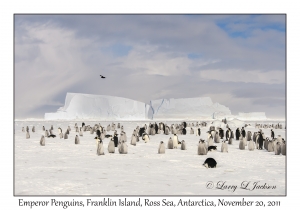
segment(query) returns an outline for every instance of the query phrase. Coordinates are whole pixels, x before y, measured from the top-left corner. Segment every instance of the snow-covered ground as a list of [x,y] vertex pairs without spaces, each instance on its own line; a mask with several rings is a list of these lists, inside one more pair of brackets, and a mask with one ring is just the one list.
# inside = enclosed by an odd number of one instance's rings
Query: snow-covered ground
[[[158,195],[272,195],[286,195],[286,156],[274,154],[265,150],[256,150],[252,151],[239,149],[239,141],[234,140],[232,145],[228,145],[229,153],[220,153],[221,143],[216,143],[218,151],[210,152],[206,155],[197,155],[198,142],[200,138],[207,140],[207,131],[210,125],[201,128],[201,136],[190,135],[190,127],[187,127],[187,135],[180,135],[179,140],[186,140],[187,150],[173,149],[166,149],[166,154],[158,154],[158,148],[160,141],[164,141],[166,146],[171,135],[158,134],[150,137],[150,141],[146,144],[141,138],[135,147],[130,144],[131,136],[134,129],[138,126],[142,127],[146,123],[148,126],[149,122],[121,122],[127,135],[128,154],[119,154],[117,148],[115,154],[110,154],[107,150],[109,139],[104,140],[105,155],[97,156],[96,151],[95,133],[84,132],[79,144],[75,145],[75,136],[79,134],[74,129],[75,121],[15,121],[15,140],[14,144],[15,150],[15,195]],[[69,125],[72,129],[68,139],[52,138],[45,138],[46,146],[40,146],[40,139],[43,134],[42,126],[49,130],[52,124],[56,135],[60,126],[64,133]],[[243,182],[249,184],[247,188],[252,189],[256,181],[260,185],[271,186],[276,188],[247,190],[239,188]],[[213,157],[217,162],[217,168],[208,169],[201,165],[209,157]],[[85,121],[85,124],[93,126],[98,123],[105,127],[112,122]],[[279,134],[286,140],[285,129],[274,129],[276,138]],[[26,132],[22,132],[22,127],[26,128],[27,125],[30,130],[30,139],[26,139]],[[266,136],[270,138],[270,128],[262,129]],[[258,131],[252,126],[247,126],[245,131]],[[32,132],[32,126],[36,127],[36,132]],[[80,127],[82,121],[76,121]],[[178,123],[170,121],[166,124]],[[113,130],[107,133],[113,135]],[[226,189],[216,189],[222,186]],[[235,133],[235,127],[231,127]],[[120,129],[116,130],[120,133]]]

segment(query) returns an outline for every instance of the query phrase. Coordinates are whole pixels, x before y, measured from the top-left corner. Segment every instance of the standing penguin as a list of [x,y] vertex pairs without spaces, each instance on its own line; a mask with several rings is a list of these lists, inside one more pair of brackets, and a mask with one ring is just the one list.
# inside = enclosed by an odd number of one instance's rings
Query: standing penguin
[[106,130],[109,132],[111,128],[110,129],[110,124],[108,125]]
[[102,140],[100,139],[98,144],[97,147],[97,155],[99,156],[100,155],[104,155],[104,149]]
[[80,126],[79,135],[79,136],[83,136],[82,128]]
[[201,129],[199,128],[197,128],[196,132],[196,136],[200,136],[201,134]]
[[223,139],[224,137],[224,130],[221,128],[219,128],[219,133],[220,139]]
[[115,147],[118,147],[118,142],[119,142],[118,138],[118,134],[114,134],[113,140],[114,138],[114,143]]
[[240,135],[240,131],[238,127],[236,130],[236,140],[239,140]]
[[253,140],[251,138],[248,144],[248,147],[249,151],[254,151],[255,147],[255,144]]
[[241,135],[243,136],[244,139],[246,137],[246,133],[244,129],[244,127],[242,127],[241,131]]
[[67,130],[64,135],[64,139],[68,139],[68,137]]
[[169,126],[165,126],[165,135],[169,135],[170,131],[170,130]]
[[173,140],[173,148],[175,149],[176,148],[177,150],[178,144],[178,136],[175,134],[174,133]]
[[264,142],[264,147],[267,151],[268,149],[269,137],[268,139],[268,136]]
[[142,138],[145,142],[146,144],[150,139],[150,138],[148,134],[144,133],[142,137]]
[[220,137],[218,132],[216,132],[214,139],[215,144],[216,143],[220,143]]
[[275,137],[275,135],[273,129],[271,129],[271,139],[274,139]]
[[43,125],[42,130],[45,131],[45,127]]
[[117,126],[118,129],[120,129],[120,123],[118,123]]
[[226,135],[226,139],[228,142],[231,136],[231,130],[229,127],[228,130],[226,132],[225,137]]
[[190,134],[194,134],[194,131],[192,127],[191,126]]
[[33,132],[35,132],[35,126],[33,126],[32,131]]
[[60,133],[59,135],[61,140],[63,137],[63,133]]
[[239,148],[240,150],[244,150],[245,148],[245,141],[242,139],[244,138],[242,138],[239,143]]
[[40,144],[41,146],[45,146],[45,139],[43,135],[41,137]]
[[281,143],[279,142],[278,141],[275,145],[274,152],[275,150],[275,155],[280,155],[281,153]]
[[250,142],[252,134],[251,131],[248,131],[246,137],[248,142],[249,140]]
[[234,133],[232,130],[230,133],[229,141],[228,139],[228,144],[232,144],[234,137]]
[[48,130],[45,130],[45,137],[49,137],[49,133]]
[[262,150],[263,144],[264,139],[263,138],[262,132],[258,132],[258,139],[259,149]]
[[78,135],[76,135],[75,140],[75,144],[79,144],[80,142]]
[[29,139],[30,137],[29,131],[27,131],[26,134],[26,139]]
[[273,140],[269,140],[268,145],[268,152],[273,152],[274,151],[274,147]]
[[207,143],[207,149],[209,146],[213,146],[214,144],[212,135],[210,133],[208,134]]
[[182,140],[181,143],[181,150],[186,150],[186,144],[184,140]]
[[131,142],[131,146],[132,145],[136,146],[136,135],[134,134],[132,134]]
[[204,140],[200,139],[198,146],[198,155],[207,155],[207,148]]
[[174,148],[173,143],[173,141],[171,137],[170,136],[168,143],[168,149],[173,149]]
[[158,154],[165,154],[165,146],[163,141],[161,141],[159,145],[158,152]]
[[22,132],[25,132],[25,130],[23,126],[22,128]]
[[115,153],[115,147],[114,140],[112,137],[110,141],[109,140],[108,148],[108,152],[111,153]]
[[226,140],[224,140],[223,142],[222,140],[221,151],[222,152],[227,152],[228,154],[228,143],[227,145]]
[[59,126],[58,131],[59,134],[62,133],[62,130]]
[[121,142],[120,151],[120,153],[123,154],[127,154],[128,153],[128,149],[127,145],[124,140]]
[[286,143],[283,139],[281,147],[281,151],[282,155],[286,155]]

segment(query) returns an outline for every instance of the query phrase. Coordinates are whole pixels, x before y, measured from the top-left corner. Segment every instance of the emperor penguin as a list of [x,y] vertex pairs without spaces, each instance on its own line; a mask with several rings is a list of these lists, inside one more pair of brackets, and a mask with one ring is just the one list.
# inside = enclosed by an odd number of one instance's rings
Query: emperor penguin
[[161,141],[159,145],[158,152],[158,154],[165,154],[165,146],[163,141]]
[[30,127],[26,126],[26,132],[29,132],[29,128]]
[[223,142],[222,140],[221,151],[222,152],[227,152],[228,154],[228,143],[227,145],[226,140],[224,140]]
[[75,128],[75,132],[79,132],[79,130],[77,126]]
[[32,131],[33,132],[35,132],[35,126],[33,126]]
[[201,129],[199,128],[197,128],[196,136],[200,136],[201,134]]
[[52,124],[50,130],[53,130],[53,126]]
[[115,147],[118,147],[118,142],[119,142],[118,138],[118,134],[114,134],[113,140],[114,138],[114,143]]
[[60,133],[59,135],[61,140],[63,137],[63,133]]
[[43,125],[42,130],[45,131],[45,127]]
[[248,144],[248,147],[249,151],[254,151],[255,147],[255,144],[253,140],[251,138]]
[[92,127],[90,130],[90,134],[94,134],[94,129]]
[[75,140],[75,144],[79,144],[80,142],[78,135],[76,135]]
[[274,152],[275,150],[275,155],[280,155],[281,153],[281,143],[279,142],[278,141],[275,145]]
[[30,135],[28,130],[26,133],[26,139],[30,139]]
[[286,143],[283,139],[281,147],[281,153],[282,155],[286,155]]
[[194,131],[192,127],[191,126],[190,134],[194,134]]
[[170,136],[168,143],[168,149],[173,149],[174,148],[173,143],[173,141],[171,137]]
[[239,149],[241,150],[245,150],[245,142],[243,137],[241,136],[242,139],[240,140],[239,145]]
[[181,150],[186,150],[186,144],[184,140],[182,140],[181,143]]
[[64,139],[68,139],[68,137],[67,130],[64,135]]
[[220,137],[217,131],[216,134],[214,138],[214,142],[216,143],[220,143]]
[[50,130],[50,135],[54,135],[53,130],[50,129],[49,132]]
[[110,124],[108,125],[106,130],[109,132],[110,130]]
[[128,153],[128,149],[127,145],[124,140],[123,140],[120,147],[121,154],[127,154]]
[[234,137],[234,133],[232,130],[230,133],[229,141],[228,139],[228,144],[232,144]]
[[45,139],[43,135],[42,135],[40,140],[40,144],[41,146],[45,146]]
[[120,123],[118,123],[117,128],[120,129]]
[[22,128],[22,132],[25,132],[25,130],[23,126]]
[[131,141],[131,145],[137,146],[136,145],[136,135],[134,134],[132,134]]
[[104,149],[102,140],[99,140],[99,142],[97,146],[97,155],[99,156],[100,155],[104,155]]
[[250,142],[252,134],[251,131],[248,131],[246,137],[248,142],[249,140]]
[[70,126],[68,126],[68,130],[70,133],[71,130]]
[[173,148],[175,149],[176,148],[177,150],[178,144],[178,136],[175,134],[174,133],[173,140]]
[[200,139],[198,146],[198,155],[207,155],[207,148],[204,140]]
[[209,146],[213,146],[214,144],[213,137],[210,132],[209,132],[207,140],[207,149]]
[[59,126],[58,131],[59,134],[62,133],[62,130]]
[[142,137],[142,138],[145,142],[146,144],[150,139],[150,138],[148,134],[146,133],[144,133]]
[[69,130],[67,128],[65,133],[69,135]]
[[274,147],[273,140],[269,140],[268,145],[268,152],[273,152],[274,151]]
[[267,151],[268,149],[269,137],[268,139],[268,136],[264,142],[264,147]]
[[170,129],[167,125],[165,128],[165,135],[169,135],[170,131]]
[[79,135],[79,136],[83,136],[82,128],[80,126]]
[[47,129],[45,132],[45,137],[49,137],[49,133]]
[[110,141],[109,140],[108,148],[108,152],[111,153],[115,153],[115,149],[114,140],[112,137]]

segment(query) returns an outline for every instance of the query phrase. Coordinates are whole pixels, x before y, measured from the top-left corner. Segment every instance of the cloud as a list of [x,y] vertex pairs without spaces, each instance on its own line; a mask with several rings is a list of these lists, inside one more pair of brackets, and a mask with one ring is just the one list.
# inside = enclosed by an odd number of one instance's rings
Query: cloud
[[279,71],[274,71],[262,72],[258,70],[249,71],[237,70],[230,70],[211,69],[207,70],[203,70],[199,72],[199,74],[202,79],[215,80],[221,81],[224,82],[235,82],[252,83],[256,83],[275,84],[284,84],[285,82],[285,72]]
[[[16,116],[32,116],[38,110],[48,112],[54,112],[63,103],[66,92],[76,92],[96,94],[121,96],[149,103],[149,99],[191,97],[198,97],[211,94],[215,99],[220,99],[225,105],[230,101],[236,101],[239,105],[231,104],[234,110],[238,111],[239,107],[253,109],[253,102],[267,96],[275,87],[277,92],[273,97],[284,98],[285,68],[285,33],[281,29],[285,24],[281,17],[258,16],[202,15],[187,16],[183,15],[31,15],[16,15],[15,22],[15,88]],[[250,34],[245,37],[231,37],[230,33],[244,30]],[[106,79],[99,80],[99,74],[105,75]],[[267,104],[259,104],[263,107],[268,108]],[[279,107],[282,100],[277,100]],[[214,97],[223,95],[227,97]]]

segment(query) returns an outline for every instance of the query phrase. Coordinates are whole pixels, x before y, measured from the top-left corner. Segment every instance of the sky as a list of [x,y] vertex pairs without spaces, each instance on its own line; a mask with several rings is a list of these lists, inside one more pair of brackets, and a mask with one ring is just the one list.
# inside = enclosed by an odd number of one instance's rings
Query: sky
[[[44,113],[54,112],[64,104],[66,92],[119,96],[147,103],[151,100],[163,98],[174,98],[211,97],[212,101],[227,106],[234,115],[240,112],[265,112],[268,118],[285,119],[286,87],[286,15],[197,15],[193,14],[167,15],[16,15],[14,17],[14,70],[15,112],[15,119],[34,118],[44,118]],[[100,78],[100,74],[106,76],[105,80]]]

